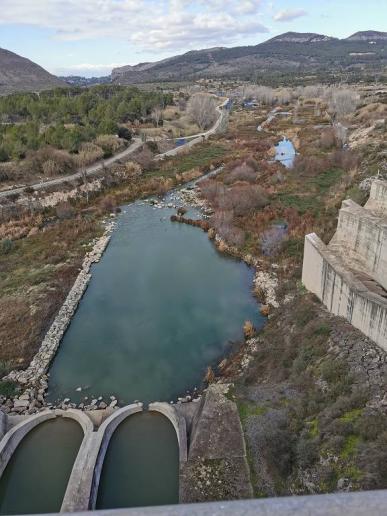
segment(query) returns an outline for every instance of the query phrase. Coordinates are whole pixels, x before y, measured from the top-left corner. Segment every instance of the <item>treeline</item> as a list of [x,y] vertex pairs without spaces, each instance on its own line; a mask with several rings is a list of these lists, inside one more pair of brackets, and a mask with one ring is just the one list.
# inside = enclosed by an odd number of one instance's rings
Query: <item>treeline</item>
[[147,120],[155,107],[163,107],[173,102],[172,95],[159,92],[146,92],[136,88],[113,85],[102,85],[87,89],[75,88],[58,89],[37,93],[25,93],[0,97],[0,161],[24,158],[29,151],[35,151],[47,145],[73,153],[77,153],[83,143],[92,141],[100,135],[117,135],[125,139],[131,139],[131,133],[124,124]]

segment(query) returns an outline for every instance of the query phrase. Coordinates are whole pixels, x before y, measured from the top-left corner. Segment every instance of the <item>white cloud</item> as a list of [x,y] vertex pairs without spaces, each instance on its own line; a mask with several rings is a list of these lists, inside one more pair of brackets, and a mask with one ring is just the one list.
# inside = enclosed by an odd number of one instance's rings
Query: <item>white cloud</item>
[[245,35],[250,35],[267,32],[267,28],[255,19],[261,0],[83,0],[1,0],[0,24],[26,24],[53,30],[56,38],[67,41],[72,41],[105,37],[126,40],[135,44],[138,49],[167,50],[179,51],[193,48],[227,44],[232,43]]
[[282,22],[286,22],[291,21],[297,18],[307,15],[307,12],[303,9],[286,9],[288,10],[283,10],[274,15],[273,18],[276,21]]

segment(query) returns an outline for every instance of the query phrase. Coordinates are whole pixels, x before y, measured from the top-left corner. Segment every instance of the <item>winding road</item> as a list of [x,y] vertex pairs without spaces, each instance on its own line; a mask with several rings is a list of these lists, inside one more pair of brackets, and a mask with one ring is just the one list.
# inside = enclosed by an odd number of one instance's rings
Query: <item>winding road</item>
[[[92,176],[116,162],[129,156],[141,147],[144,143],[140,138],[134,138],[130,146],[124,150],[105,160],[100,161],[87,167],[84,172],[80,170],[73,174],[45,181],[41,181],[30,185],[21,186],[11,189],[0,191],[0,199],[5,198],[11,195],[20,194],[24,192],[27,186],[36,190],[41,190],[51,186],[57,185],[83,177],[83,175]],[[207,131],[199,134],[187,137],[191,140],[185,144],[164,153],[155,156],[155,160],[159,160],[167,157],[174,156],[186,149],[206,139],[211,135],[217,132],[227,114],[225,107],[229,100],[228,98],[216,108],[220,115],[212,128]]]

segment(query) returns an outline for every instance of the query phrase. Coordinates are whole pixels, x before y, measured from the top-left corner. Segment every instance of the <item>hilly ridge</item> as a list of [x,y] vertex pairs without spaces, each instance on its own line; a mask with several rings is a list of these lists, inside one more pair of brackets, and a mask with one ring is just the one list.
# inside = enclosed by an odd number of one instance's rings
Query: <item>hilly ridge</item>
[[320,34],[287,32],[254,46],[246,46],[230,48],[217,48],[192,51],[156,62],[116,68],[112,72],[112,81],[121,84],[132,84],[148,82],[186,80],[196,80],[202,78],[234,78],[251,79],[262,73],[289,73],[300,72],[309,73],[340,72],[359,73],[359,69],[368,73],[380,73],[387,64],[387,32],[365,31],[356,33],[345,39],[339,39]]
[[0,48],[0,95],[23,91],[39,91],[56,87],[63,87],[67,85],[62,81],[48,72],[40,66],[26,58],[20,56],[8,50]]

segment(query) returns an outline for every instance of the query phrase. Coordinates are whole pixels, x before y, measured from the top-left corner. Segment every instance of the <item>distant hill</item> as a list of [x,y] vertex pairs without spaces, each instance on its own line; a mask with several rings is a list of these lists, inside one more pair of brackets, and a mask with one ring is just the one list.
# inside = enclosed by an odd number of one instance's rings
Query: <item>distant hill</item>
[[89,78],[81,76],[61,76],[58,78],[71,86],[80,87],[88,87],[101,84],[106,84],[111,82],[111,76],[93,77]]
[[357,32],[346,39],[348,41],[368,41],[366,42],[373,41],[387,41],[387,32],[371,31],[359,31],[361,32]]
[[320,34],[288,32],[257,45],[229,48],[216,48],[192,51],[160,61],[116,68],[112,72],[112,81],[121,84],[127,84],[187,80],[196,80],[202,78],[236,78],[249,79],[254,77],[295,73],[304,74],[329,73],[333,75],[339,72],[351,74],[368,73],[380,73],[387,66],[387,33],[371,31],[357,33],[345,39],[339,39]]
[[313,33],[306,33],[288,32],[270,39],[266,43],[280,42],[303,43],[314,43],[318,42],[333,41],[338,39],[324,35]]
[[0,95],[23,91],[38,91],[67,85],[63,81],[52,75],[41,67],[28,59],[22,57],[10,51],[0,48]]

